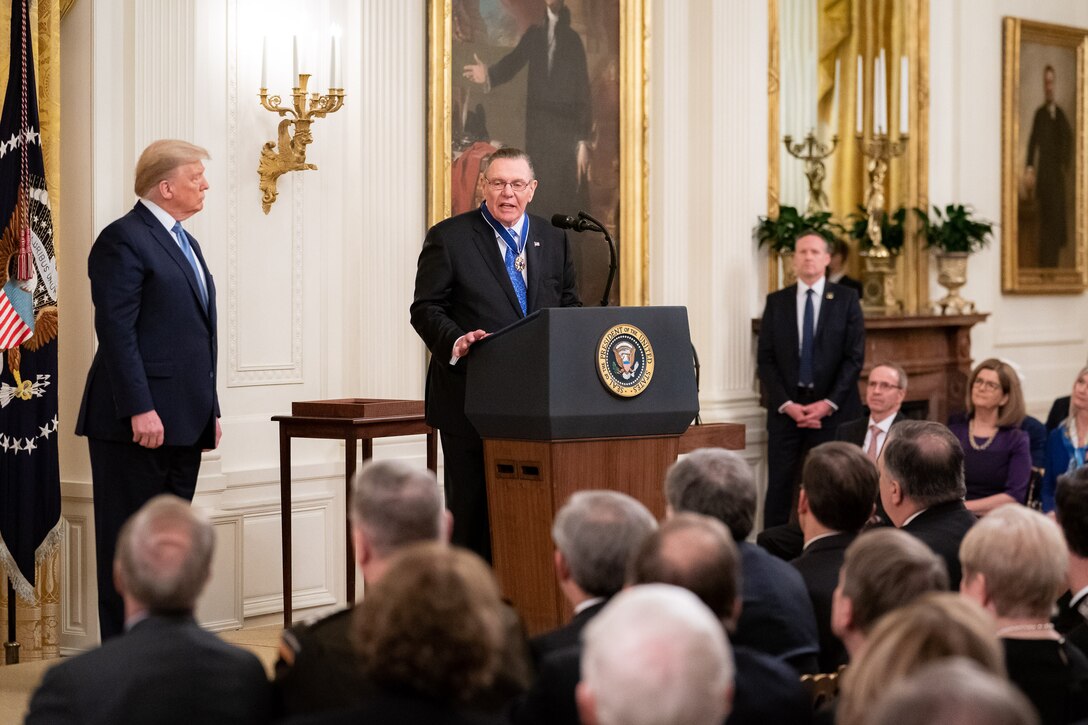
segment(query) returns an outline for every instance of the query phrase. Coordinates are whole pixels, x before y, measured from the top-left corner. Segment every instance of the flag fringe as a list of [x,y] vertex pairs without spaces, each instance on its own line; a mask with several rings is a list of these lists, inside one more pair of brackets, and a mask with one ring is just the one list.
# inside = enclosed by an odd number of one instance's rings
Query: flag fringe
[[[27,603],[32,604],[35,599],[35,589],[18,568],[2,536],[0,536],[0,575],[4,575],[12,581],[17,597]],[[63,517],[57,523],[47,535],[35,553],[35,567],[37,567],[57,550],[63,540]]]

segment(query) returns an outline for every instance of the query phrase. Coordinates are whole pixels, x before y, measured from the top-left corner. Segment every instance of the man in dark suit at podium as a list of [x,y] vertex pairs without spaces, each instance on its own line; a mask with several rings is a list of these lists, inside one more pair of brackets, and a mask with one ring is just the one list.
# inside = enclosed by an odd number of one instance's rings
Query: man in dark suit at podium
[[544,307],[581,306],[576,290],[573,260],[567,235],[544,220],[525,211],[538,186],[529,156],[519,149],[503,148],[493,153],[483,166],[485,200],[480,208],[440,222],[429,230],[418,260],[414,297],[410,310],[412,324],[431,352],[426,395],[426,421],[440,431],[444,458],[446,503],[454,518],[452,543],[472,549],[490,562],[491,550],[482,441],[464,413],[467,368],[471,363],[470,347],[481,339]]
[[797,239],[792,263],[799,282],[767,296],[757,347],[757,368],[767,405],[768,453],[768,482],[764,512],[764,527],[786,523],[790,518],[799,471],[807,451],[814,446],[833,439],[838,425],[858,417],[862,411],[857,383],[864,359],[864,323],[856,291],[827,281],[824,273],[830,261],[830,242],[813,232]]

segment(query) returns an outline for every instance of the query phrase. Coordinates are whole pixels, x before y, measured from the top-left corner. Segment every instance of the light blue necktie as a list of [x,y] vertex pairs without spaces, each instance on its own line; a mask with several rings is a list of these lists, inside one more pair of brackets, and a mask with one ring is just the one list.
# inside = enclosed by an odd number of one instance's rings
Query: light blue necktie
[[813,296],[814,292],[811,288],[806,291],[806,300],[803,314],[802,337],[799,372],[799,385],[810,388],[814,383],[813,348],[814,340],[814,309]]
[[[505,252],[504,257],[505,265],[523,314],[527,314],[527,293],[525,281],[520,271],[516,269],[515,262],[516,256],[514,251],[508,243],[505,247]],[[516,245],[519,237],[514,229],[510,229],[509,231]]]
[[208,303],[208,295],[205,286],[203,274],[201,268],[189,241],[188,237],[180,222],[176,222],[172,230],[184,255],[188,261],[192,268],[201,294],[201,301],[206,312]]

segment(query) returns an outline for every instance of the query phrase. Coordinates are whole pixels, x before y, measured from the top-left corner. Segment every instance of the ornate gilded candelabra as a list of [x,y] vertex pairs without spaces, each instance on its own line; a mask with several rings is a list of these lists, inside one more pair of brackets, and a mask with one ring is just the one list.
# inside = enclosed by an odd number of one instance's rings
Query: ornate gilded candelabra
[[894,284],[896,259],[882,241],[881,223],[885,208],[885,182],[889,161],[905,152],[909,138],[907,134],[901,133],[897,141],[892,141],[887,133],[874,133],[867,139],[861,134],[857,135],[858,144],[868,161],[867,166],[869,184],[865,196],[865,205],[868,216],[867,233],[872,244],[870,249],[861,253],[866,263],[866,271],[862,304],[866,312],[876,314],[894,314],[902,312],[902,303],[895,296]]
[[834,153],[838,142],[838,135],[833,135],[829,143],[823,143],[818,139],[813,131],[809,132],[801,143],[794,144],[792,135],[784,136],[783,141],[789,154],[793,157],[804,162],[805,175],[809,185],[808,202],[805,214],[826,211],[829,207],[828,199],[822,187],[826,175],[824,160]]
[[291,171],[317,169],[316,165],[306,162],[306,146],[313,141],[311,125],[314,120],[335,112],[343,106],[344,88],[330,88],[325,96],[318,93],[306,94],[310,74],[298,74],[298,85],[292,90],[293,108],[283,107],[280,95],[269,96],[266,88],[261,87],[259,97],[263,107],[283,117],[278,126],[278,140],[266,142],[261,149],[258,171],[263,210],[266,215],[278,196],[277,181],[280,176]]

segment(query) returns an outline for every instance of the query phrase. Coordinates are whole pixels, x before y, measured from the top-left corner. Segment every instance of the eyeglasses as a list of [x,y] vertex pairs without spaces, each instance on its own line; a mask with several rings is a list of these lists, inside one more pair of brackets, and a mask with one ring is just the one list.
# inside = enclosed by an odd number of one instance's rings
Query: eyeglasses
[[874,381],[870,380],[867,384],[869,388],[873,388],[882,391],[892,390],[901,388],[901,386],[881,381]]
[[522,193],[531,185],[532,181],[519,180],[509,181],[498,179],[487,179],[485,176],[485,180],[489,187],[496,191],[503,191],[508,184],[515,193]]
[[973,387],[978,387],[990,392],[1002,390],[1002,387],[1000,383],[987,380],[980,378],[976,378],[973,382]]

